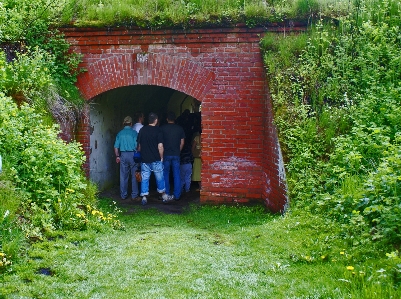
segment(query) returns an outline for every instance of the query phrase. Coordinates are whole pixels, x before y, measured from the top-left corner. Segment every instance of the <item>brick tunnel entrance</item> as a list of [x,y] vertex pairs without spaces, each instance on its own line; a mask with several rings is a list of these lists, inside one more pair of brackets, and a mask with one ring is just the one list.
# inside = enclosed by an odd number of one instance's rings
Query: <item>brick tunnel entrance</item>
[[[115,136],[123,114],[141,98],[149,105],[153,101],[145,96],[160,89],[170,93],[172,98],[188,96],[198,101],[202,108],[202,188],[200,194],[201,203],[223,204],[261,202],[273,212],[283,212],[288,204],[284,168],[279,144],[273,120],[273,116],[259,43],[267,28],[247,28],[243,27],[181,30],[142,30],[118,27],[105,29],[97,28],[63,28],[62,30],[72,46],[72,50],[83,55],[82,67],[88,70],[79,76],[77,85],[88,103],[86,117],[81,120],[77,141],[81,142],[87,157],[85,167],[92,180],[98,180],[95,176],[101,176],[102,171],[109,172],[107,162],[95,157],[96,144],[97,128],[103,126],[103,117],[107,114],[113,114],[113,121],[100,130],[107,133],[109,139]],[[134,100],[128,96],[123,100],[125,92],[143,94]],[[280,31],[283,27],[273,27],[269,30]]]
[[[200,112],[200,102],[190,96],[178,91],[164,87],[148,85],[138,85],[133,86],[122,87],[105,92],[95,97],[89,102],[90,109],[89,113],[90,123],[90,151],[89,162],[90,168],[89,175],[92,181],[96,183],[101,190],[107,189],[118,186],[119,180],[119,166],[115,163],[113,147],[114,141],[118,131],[122,129],[122,121],[124,117],[128,115],[132,117],[138,112],[143,112],[146,118],[150,111],[158,114],[162,126],[165,120],[164,115],[169,111],[173,111],[178,117],[186,108],[193,114]],[[148,120],[145,120],[145,126]]]

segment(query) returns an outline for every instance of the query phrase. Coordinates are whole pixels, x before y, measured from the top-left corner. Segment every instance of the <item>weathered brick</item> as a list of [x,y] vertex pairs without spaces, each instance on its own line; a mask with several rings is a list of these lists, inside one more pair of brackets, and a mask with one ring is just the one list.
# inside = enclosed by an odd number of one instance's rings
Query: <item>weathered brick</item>
[[[248,28],[241,26],[234,28],[219,28],[180,30],[140,30],[121,28],[112,28],[107,30],[100,28],[63,28],[65,35],[73,46],[73,50],[84,55],[82,65],[89,71],[79,76],[77,84],[83,96],[89,100],[102,93],[114,88],[138,84],[149,84],[174,88],[194,97],[202,102],[202,180],[201,203],[246,203],[254,201],[263,202],[271,211],[280,212],[287,202],[285,181],[280,178],[278,168],[279,158],[277,136],[273,123],[273,119],[262,57],[260,53],[259,41],[265,30],[277,31],[281,28]],[[80,131],[75,138],[82,143],[87,158],[83,167],[89,176],[89,162],[90,140],[89,119],[82,119],[79,125]],[[147,53],[147,61],[138,61],[137,53]]]

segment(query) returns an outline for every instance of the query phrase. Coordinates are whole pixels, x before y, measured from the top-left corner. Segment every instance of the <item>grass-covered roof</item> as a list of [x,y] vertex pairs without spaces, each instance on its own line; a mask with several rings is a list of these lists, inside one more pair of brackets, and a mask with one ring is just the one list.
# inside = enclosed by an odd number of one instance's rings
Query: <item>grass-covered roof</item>
[[348,0],[64,0],[63,9],[59,11],[56,21],[61,25],[88,26],[128,26],[144,28],[186,28],[220,26],[230,26],[234,24],[243,23],[250,27],[267,25],[273,22],[280,22],[288,20],[300,20],[304,21],[317,16],[335,18],[348,12],[353,6],[352,1]]

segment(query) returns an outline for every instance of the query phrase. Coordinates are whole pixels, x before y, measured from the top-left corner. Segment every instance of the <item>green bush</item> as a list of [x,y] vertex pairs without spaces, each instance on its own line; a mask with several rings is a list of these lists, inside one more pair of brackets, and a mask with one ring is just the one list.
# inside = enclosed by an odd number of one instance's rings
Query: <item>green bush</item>
[[84,157],[80,146],[77,142],[67,143],[58,138],[58,126],[51,127],[44,125],[40,115],[27,105],[23,105],[19,108],[10,98],[1,95],[0,107],[0,153],[10,167],[10,171],[16,185],[23,195],[21,214],[22,226],[30,237],[41,238],[43,233],[49,232],[59,229],[84,229],[88,227],[96,227],[102,223],[116,224],[113,215],[105,216],[99,213],[92,213],[96,208],[96,190],[86,179],[81,168]]
[[79,107],[83,102],[75,85],[77,74],[82,71],[78,67],[81,58],[79,54],[69,52],[69,45],[61,33],[52,27],[56,18],[64,6],[63,1],[32,0],[23,0],[17,1],[7,0],[0,3],[0,42],[1,48],[14,48],[11,56],[12,61],[6,62],[5,53],[0,50],[0,90],[7,95],[27,101],[35,106],[38,111],[43,111],[52,105],[55,95],[60,96],[67,102]]
[[285,159],[290,196],[294,205],[304,206],[329,215],[339,221],[347,238],[381,239],[386,242],[397,243],[401,241],[398,224],[400,199],[399,186],[399,136],[401,132],[401,89],[399,83],[401,76],[401,61],[399,57],[401,46],[399,35],[401,9],[396,1],[359,1],[357,9],[341,20],[337,29],[333,23],[324,23],[322,19],[310,30],[310,37],[303,50],[291,51],[292,55],[284,60],[280,47],[289,43],[287,36],[282,36],[279,45],[272,45],[268,37],[261,44],[265,51],[264,57],[270,83],[276,123]]

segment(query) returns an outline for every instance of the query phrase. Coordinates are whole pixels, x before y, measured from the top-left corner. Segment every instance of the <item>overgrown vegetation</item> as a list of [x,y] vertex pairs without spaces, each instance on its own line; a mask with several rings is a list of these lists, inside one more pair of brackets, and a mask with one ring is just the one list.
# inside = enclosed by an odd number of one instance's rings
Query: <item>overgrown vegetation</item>
[[74,85],[78,72],[79,55],[68,53],[69,45],[55,29],[51,29],[51,22],[58,13],[54,1],[38,0],[0,1],[0,153],[3,163],[3,171],[0,176],[0,272],[8,271],[23,251],[26,243],[48,238],[62,230],[74,229],[79,230],[91,228],[98,230],[105,226],[123,227],[114,213],[105,214],[97,208],[97,188],[87,180],[82,171],[83,153],[78,142],[67,143],[58,138],[59,128],[54,118],[63,122],[64,111],[74,110],[73,116],[77,118],[83,101]]
[[[229,297],[324,298],[399,298],[401,276],[399,248],[401,238],[401,70],[400,1],[392,0],[325,1],[321,0],[266,1],[158,0],[105,1],[93,0],[8,0],[0,2],[0,43],[5,52],[0,54],[0,154],[3,158],[3,171],[0,176],[0,272],[5,273],[1,294],[51,298],[56,292],[62,297],[89,297],[100,289],[111,296],[116,291],[100,273],[132,273],[142,294],[152,295],[153,280],[148,279],[150,270],[161,283],[157,291],[173,298],[201,293],[210,298],[220,297],[222,288]],[[261,41],[280,140],[285,159],[292,208],[285,217],[268,215],[257,209],[210,208],[194,209],[183,216],[160,215],[153,211],[138,213],[134,219],[122,218],[131,227],[126,231],[110,232],[107,227],[122,228],[116,208],[98,208],[95,187],[86,180],[81,171],[83,154],[78,143],[66,143],[58,139],[59,130],[50,116],[60,103],[79,113],[81,100],[74,84],[78,72],[79,56],[68,52],[68,45],[54,27],[63,24],[78,26],[129,26],[145,28],[185,28],[203,26],[232,26],[238,23],[254,26],[290,20],[308,21],[310,32],[296,35],[268,35]],[[87,256],[91,256],[84,272],[72,271],[69,262],[80,256],[74,268],[79,269]],[[178,283],[173,279],[184,264],[190,279]],[[126,267],[124,263],[133,258],[134,263],[150,263],[154,268]],[[132,299],[136,294],[125,291],[132,285],[125,285],[117,292]],[[120,259],[120,248],[111,257],[107,250],[116,246],[127,249]],[[156,223],[155,237],[149,237],[148,223]],[[37,278],[41,269],[50,269],[48,279]],[[281,283],[282,289],[267,289],[258,286],[271,286],[274,282]],[[300,286],[288,290],[295,285],[282,283],[296,278]],[[160,286],[173,284],[179,293]],[[104,239],[93,233],[99,230],[105,231]],[[89,281],[83,289],[70,287]],[[168,265],[160,258],[160,253],[170,259]],[[196,272],[200,267],[206,274],[200,277]],[[117,240],[129,240],[133,242],[121,244]],[[195,238],[200,248],[192,246]],[[101,271],[92,270],[104,264]]]
[[[390,245],[400,245],[401,177],[401,62],[399,54],[401,50],[400,26],[401,1],[362,1],[356,1],[357,9],[341,19],[338,27],[318,21],[310,36],[266,37],[262,43],[265,53],[265,59],[282,147],[285,152],[290,195],[294,205],[325,215],[329,215],[342,226],[344,237],[353,245],[376,241],[380,241]],[[286,47],[290,42],[292,47]]]
[[233,26],[239,23],[243,23],[250,27],[289,20],[296,20],[307,21],[310,17],[319,13],[329,16],[335,16],[343,14],[353,7],[351,2],[346,0],[337,1],[331,0],[204,0],[128,0],[124,1],[112,0],[68,0],[60,16],[60,22],[67,25],[82,26],[129,26],[154,29],[163,28],[186,28],[216,26]]

